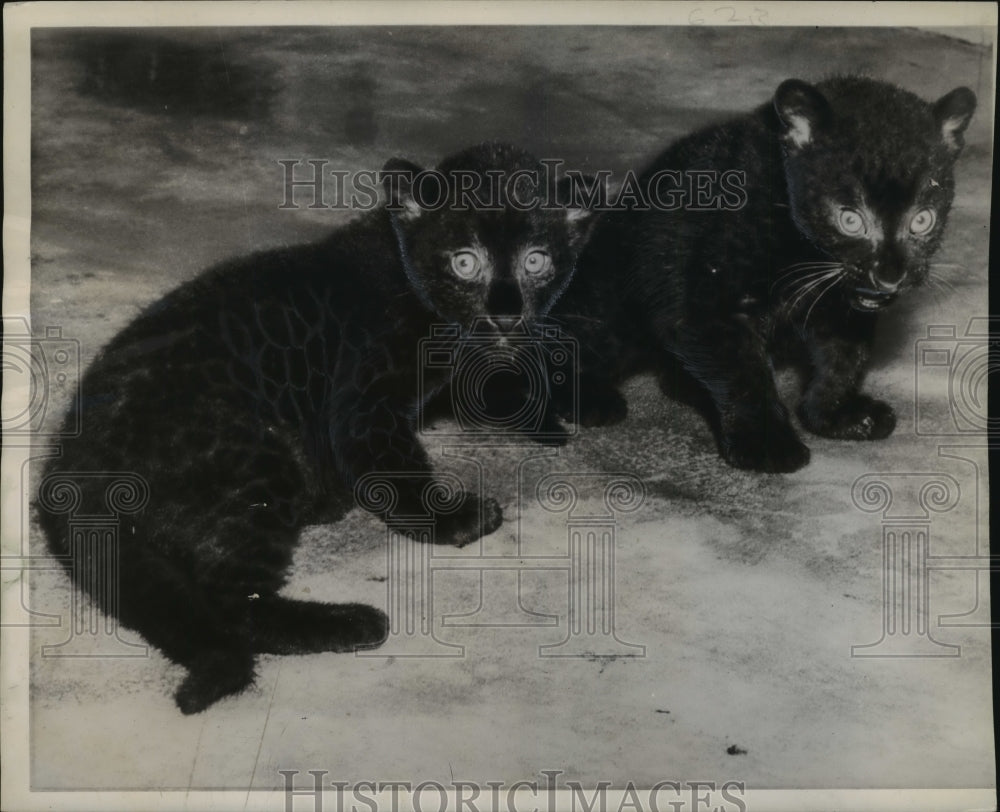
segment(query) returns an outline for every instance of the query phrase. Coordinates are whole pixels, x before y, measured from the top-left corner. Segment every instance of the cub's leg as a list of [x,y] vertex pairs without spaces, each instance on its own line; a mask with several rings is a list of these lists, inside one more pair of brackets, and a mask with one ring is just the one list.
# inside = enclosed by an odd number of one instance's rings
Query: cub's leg
[[301,654],[327,651],[348,652],[376,646],[385,641],[388,631],[388,620],[384,612],[364,604],[334,604],[300,601],[272,594],[261,596],[249,604],[249,626],[254,651],[275,654]]
[[[151,482],[152,505],[135,522],[121,544],[117,613],[123,625],[136,629],[171,660],[187,668],[189,672],[174,696],[179,709],[186,714],[201,712],[221,698],[242,691],[254,682],[256,652],[295,653],[318,651],[345,651],[378,643],[385,638],[386,616],[376,608],[353,605],[308,604],[275,597],[284,583],[299,535],[302,497],[293,466],[281,466],[277,457],[269,467],[262,464],[274,439],[262,437],[259,456],[244,459],[245,467],[215,465],[216,455],[198,461],[198,476],[154,477]],[[210,486],[200,505],[190,488]]]
[[891,434],[896,424],[896,417],[891,405],[859,392],[867,368],[873,319],[866,319],[853,335],[813,332],[807,338],[806,346],[811,364],[810,375],[797,411],[803,426],[814,434],[835,439],[862,440],[883,439]]
[[434,516],[437,542],[463,546],[496,530],[502,524],[502,513],[498,503],[492,498],[466,493],[458,495],[459,505],[449,504],[436,510],[426,499],[427,487],[432,481],[432,469],[428,456],[414,432],[412,408],[392,397],[369,392],[347,395],[350,406],[337,410],[330,426],[331,444],[340,472],[352,490],[366,473],[385,474],[395,492],[396,502],[382,510],[374,506],[379,500],[372,499],[372,510],[385,518],[391,513],[396,515],[425,516],[430,512]]
[[[178,562],[147,550],[126,549],[121,550],[119,566],[121,576],[117,598],[117,615],[123,626],[137,630],[151,644],[162,651],[168,659],[185,667],[188,673],[175,694],[175,703],[184,714],[201,712],[220,699],[242,691],[253,683],[255,678],[255,658],[244,625],[225,602],[221,602]],[[94,595],[93,599],[102,604],[101,597]]]
[[618,382],[624,378],[623,365],[625,353],[610,326],[602,320],[592,320],[565,314],[563,327],[573,339],[566,344],[577,353],[572,369],[557,379],[553,373],[549,376],[553,383],[551,393],[554,409],[562,419],[587,427],[613,425],[625,420],[628,410],[627,401],[618,389]]
[[769,472],[791,472],[807,464],[810,456],[808,448],[800,441],[788,418],[788,414],[777,393],[763,340],[745,321],[738,319],[687,319],[672,330],[666,346],[707,391],[718,416],[717,436],[720,452],[725,460],[734,467]]
[[[543,376],[553,374],[549,368],[529,368],[508,374],[488,376],[479,386],[478,391],[469,392],[460,387],[460,383],[453,380],[449,388],[456,408],[462,408],[475,417],[485,416],[476,428],[515,431],[542,445],[561,446],[566,444],[569,434],[559,421],[551,392],[544,384]],[[545,364],[536,358],[531,358],[526,362],[534,365]],[[457,399],[462,397],[466,402]]]
[[626,418],[628,411],[627,402],[612,378],[595,370],[594,365],[589,369],[582,365],[576,377],[575,390],[567,386],[553,388],[554,406],[555,410],[563,419],[585,427],[593,427],[613,425],[621,422]]

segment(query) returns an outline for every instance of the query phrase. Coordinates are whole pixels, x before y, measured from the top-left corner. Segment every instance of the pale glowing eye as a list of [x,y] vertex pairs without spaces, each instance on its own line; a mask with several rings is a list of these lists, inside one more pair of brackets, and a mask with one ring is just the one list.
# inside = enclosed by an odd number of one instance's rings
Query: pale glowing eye
[[843,208],[840,213],[838,223],[840,229],[844,234],[851,235],[856,235],[864,232],[864,222],[859,212],[848,208]]
[[480,261],[478,257],[474,252],[467,250],[464,250],[453,253],[451,260],[451,266],[454,273],[460,278],[466,280],[470,280],[474,278],[478,275],[480,268]]
[[532,250],[524,258],[523,265],[526,272],[531,275],[539,275],[548,271],[551,266],[551,259],[547,252],[540,250]]
[[920,236],[928,234],[933,228],[936,222],[936,217],[935,212],[931,209],[922,209],[914,215],[910,222],[909,227],[911,233]]

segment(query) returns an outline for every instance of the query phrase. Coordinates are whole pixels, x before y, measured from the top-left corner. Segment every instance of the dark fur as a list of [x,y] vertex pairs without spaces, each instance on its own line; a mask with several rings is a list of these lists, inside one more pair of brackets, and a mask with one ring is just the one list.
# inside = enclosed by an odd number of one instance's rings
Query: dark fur
[[[68,426],[79,420],[83,429],[46,468],[47,475],[78,475],[87,472],[136,472],[149,483],[149,506],[129,520],[121,535],[118,617],[190,672],[175,696],[181,711],[191,714],[253,683],[255,654],[347,651],[378,644],[386,635],[386,615],[369,605],[303,602],[279,596],[300,530],[309,521],[336,519],[352,506],[354,484],[368,472],[413,473],[400,486],[398,514],[422,514],[421,490],[432,467],[414,429],[422,392],[448,384],[447,368],[424,369],[424,388],[418,387],[419,343],[436,323],[467,327],[483,313],[510,318],[486,323],[495,342],[514,319],[542,317],[573,270],[582,225],[562,210],[548,212],[420,210],[404,182],[390,200],[395,215],[383,206],[316,244],[268,251],[216,267],[153,304],[104,348],[83,379],[81,414],[67,417]],[[497,501],[468,494],[455,512],[435,515],[437,540],[462,545],[493,531],[502,523]],[[440,171],[536,169],[536,159],[512,147],[486,144],[444,161]],[[492,266],[492,276],[463,282],[453,274],[452,253],[477,242]],[[528,282],[515,273],[523,247],[542,247],[554,262],[550,276]],[[65,516],[47,512],[42,498],[38,510],[53,554],[70,555]],[[79,512],[102,512],[99,480],[77,476],[83,499]],[[386,168],[418,170],[403,161],[391,161]],[[91,596],[106,610],[105,594]]]
[[[771,364],[797,363],[805,373],[805,388],[797,412],[805,429],[825,437],[872,441],[890,435],[896,423],[893,408],[860,392],[878,312],[900,294],[926,281],[930,258],[938,247],[954,193],[953,168],[976,97],[961,87],[932,105],[889,84],[861,78],[835,78],[813,86],[793,79],[781,84],[773,100],[750,114],[681,139],[660,155],[642,175],[642,186],[657,170],[744,170],[747,204],[737,211],[635,210],[605,214],[580,261],[575,280],[553,313],[585,346],[580,405],[583,423],[613,422],[625,416],[626,404],[615,388],[625,374],[655,369],[667,390],[686,375],[696,383],[694,399],[703,401],[724,458],[733,466],[766,471],[792,471],[808,463],[809,450],[799,439],[775,390]],[[838,231],[830,204],[836,210],[867,206],[886,235],[877,246]],[[919,239],[906,231],[914,213],[926,206],[937,210],[936,227]],[[818,276],[816,262],[836,263],[828,279]],[[808,128],[809,141],[795,143]]]

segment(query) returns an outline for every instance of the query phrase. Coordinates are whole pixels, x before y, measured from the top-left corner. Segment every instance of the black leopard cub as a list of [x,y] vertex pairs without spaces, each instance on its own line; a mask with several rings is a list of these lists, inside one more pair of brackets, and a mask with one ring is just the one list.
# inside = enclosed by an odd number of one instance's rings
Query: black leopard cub
[[[67,487],[76,492],[80,512],[102,512],[102,472],[136,473],[148,485],[148,502],[121,533],[116,600],[101,592],[90,597],[189,671],[174,698],[184,714],[197,712],[253,683],[256,654],[349,651],[379,644],[387,634],[386,615],[372,606],[297,601],[279,595],[301,527],[309,521],[333,521],[354,505],[354,486],[368,472],[397,472],[403,477],[394,511],[422,514],[432,466],[414,427],[426,393],[449,383],[448,366],[420,367],[419,343],[435,326],[448,325],[455,346],[470,339],[470,325],[478,324],[474,341],[504,343],[508,330],[543,317],[572,272],[586,217],[580,210],[520,206],[533,196],[554,199],[533,156],[505,144],[484,144],[449,158],[422,181],[419,166],[393,159],[384,168],[386,203],[314,244],[267,251],[214,267],[149,307],[105,347],[82,379],[79,413],[66,418],[83,429],[47,467],[36,505],[51,549],[73,573],[112,566],[94,546],[86,549],[92,560],[74,562],[65,516],[57,509]],[[436,540],[463,545],[497,529],[503,517],[495,500],[465,493],[442,505],[436,516]],[[480,209],[457,198],[470,179],[493,183],[489,207]],[[418,181],[433,200],[426,206],[417,191]]]
[[[931,104],[893,85],[867,78],[839,77],[813,85],[792,78],[780,84],[772,100],[750,114],[687,136],[670,146],[640,176],[639,188],[647,190],[647,202],[603,215],[568,290],[553,314],[582,342],[582,417],[594,424],[623,418],[627,406],[615,387],[624,375],[647,369],[658,370],[665,385],[693,379],[695,399],[703,401],[725,460],[735,467],[775,472],[796,470],[809,461],[809,450],[799,439],[775,388],[771,367],[792,363],[803,369],[805,386],[797,411],[803,427],[819,436],[856,440],[884,439],[897,422],[892,407],[861,392],[878,313],[927,279],[931,259],[940,244],[954,193],[953,168],[977,100],[970,90],[961,86]],[[697,174],[707,184],[729,172],[726,194],[679,197],[687,176]]]

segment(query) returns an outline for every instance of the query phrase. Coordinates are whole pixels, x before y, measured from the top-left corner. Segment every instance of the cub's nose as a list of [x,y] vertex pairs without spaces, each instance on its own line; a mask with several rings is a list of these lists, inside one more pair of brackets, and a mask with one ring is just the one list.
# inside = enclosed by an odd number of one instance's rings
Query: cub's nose
[[901,273],[893,278],[894,275],[887,273],[876,268],[873,268],[868,275],[872,288],[876,292],[884,294],[892,294],[896,292],[902,283],[905,274]]
[[492,283],[487,294],[486,309],[491,316],[498,317],[508,317],[519,318],[523,307],[523,301],[520,290],[516,282],[509,279],[499,279]]
[[474,335],[497,337],[503,337],[518,333],[526,333],[526,328],[521,316],[482,316],[476,318],[470,331]]
[[523,322],[520,316],[492,316],[489,320],[496,328],[497,332],[503,335],[511,335],[509,334],[524,332],[524,327]]

